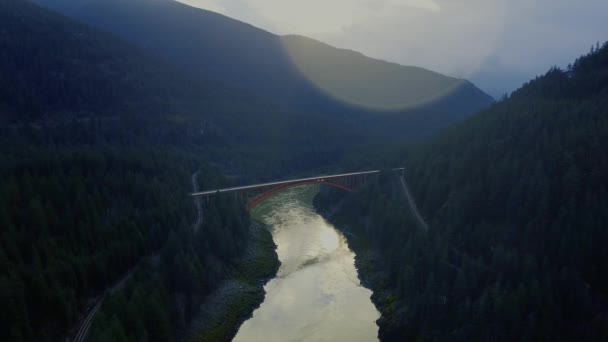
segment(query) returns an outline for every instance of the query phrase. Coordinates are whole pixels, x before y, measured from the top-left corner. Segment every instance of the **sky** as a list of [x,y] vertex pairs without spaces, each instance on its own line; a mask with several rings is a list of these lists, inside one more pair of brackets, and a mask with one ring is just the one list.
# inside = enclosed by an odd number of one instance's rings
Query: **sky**
[[298,34],[308,36],[341,48],[356,50],[372,57],[402,64],[422,67],[456,77],[469,79],[489,94],[497,98],[516,89],[528,80],[544,73],[552,66],[565,67],[576,58],[590,50],[591,45],[608,40],[608,0],[366,0],[178,0],[190,5],[217,12],[278,34]]

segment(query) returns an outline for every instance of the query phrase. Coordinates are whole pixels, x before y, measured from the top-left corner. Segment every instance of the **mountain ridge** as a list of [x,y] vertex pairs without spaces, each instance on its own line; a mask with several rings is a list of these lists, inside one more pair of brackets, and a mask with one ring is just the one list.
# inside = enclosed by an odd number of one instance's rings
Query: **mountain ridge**
[[[319,59],[320,64],[311,69],[314,75],[322,75],[323,68],[331,70],[331,66],[344,64],[348,65],[352,59],[361,58],[365,63],[351,76],[358,79],[353,86],[347,74],[334,72],[334,79],[320,81],[337,82],[335,86],[326,87],[304,73],[285,47],[285,42],[302,41],[294,35],[279,36],[270,32],[214,12],[204,10],[173,1],[134,0],[126,2],[117,0],[99,1],[92,0],[70,13],[64,9],[64,13],[82,22],[117,35],[199,75],[218,80],[230,85],[247,89],[282,106],[304,112],[319,112],[347,120],[372,117],[387,110],[377,105],[388,102],[388,112],[403,117],[403,120],[388,119],[400,122],[400,130],[422,125],[430,128],[412,130],[433,132],[490,105],[494,100],[470,82],[464,80],[451,92],[441,93],[442,84],[459,80],[426,69],[373,59],[352,50],[335,48],[325,43],[308,38],[319,51],[306,50],[305,52],[319,55],[337,53],[346,54],[345,63],[329,63],[325,60]],[[382,74],[369,67],[377,64],[398,68],[410,74],[413,70],[424,75],[423,80],[440,77],[438,88],[429,83],[426,98],[434,99],[421,106],[415,106],[418,99],[415,94],[421,92],[418,82],[402,76],[386,86],[382,84],[383,79],[370,85],[363,81],[369,75]],[[35,0],[51,9],[57,0]],[[333,91],[346,88],[346,94]],[[371,108],[364,108],[367,103],[372,104]],[[346,85],[352,88],[340,87],[336,85]],[[356,99],[364,99],[362,104]]]

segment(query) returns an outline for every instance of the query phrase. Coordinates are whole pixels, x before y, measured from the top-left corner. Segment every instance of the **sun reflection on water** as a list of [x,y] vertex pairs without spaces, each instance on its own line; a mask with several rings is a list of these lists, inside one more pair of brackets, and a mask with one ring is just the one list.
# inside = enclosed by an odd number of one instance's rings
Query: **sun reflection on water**
[[354,253],[349,249],[344,236],[313,210],[311,200],[318,188],[294,188],[266,201],[253,211],[254,216],[261,217],[266,224],[270,225],[281,264],[277,277],[265,285],[266,296],[261,306],[253,313],[253,317],[244,323],[233,341],[239,342],[258,341],[377,341],[378,327],[375,322],[380,316],[370,299],[371,291],[361,286],[354,264]]

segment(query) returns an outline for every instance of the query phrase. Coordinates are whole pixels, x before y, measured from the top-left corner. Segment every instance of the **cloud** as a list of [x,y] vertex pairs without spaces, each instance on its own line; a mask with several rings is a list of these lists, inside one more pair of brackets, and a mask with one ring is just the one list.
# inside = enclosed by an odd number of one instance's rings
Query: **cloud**
[[408,65],[416,65],[458,77],[469,78],[496,95],[511,90],[519,84],[555,65],[564,66],[573,59],[586,51],[593,42],[608,40],[608,21],[604,19],[608,10],[608,0],[580,0],[575,2],[568,0],[348,0],[179,0],[197,6],[216,11],[280,34],[294,33],[310,36],[337,46],[357,50],[370,56]]
[[235,0],[231,1],[219,0],[178,0],[184,3],[224,14],[242,20],[246,17],[250,19],[254,25],[271,25],[278,34],[325,34],[342,30],[356,22],[368,20],[370,16],[377,17],[391,13],[396,9],[403,10],[407,8],[413,8],[431,11],[439,11],[441,6],[434,0],[314,0],[301,1],[297,0]]
[[225,9],[226,8],[222,5],[220,1],[212,0],[181,0],[180,2],[196,7],[202,8],[208,10],[219,13],[226,14]]
[[440,11],[441,7],[436,1],[430,0],[388,0],[388,7],[394,7],[392,8],[401,7],[409,7],[423,9],[428,10],[434,12]]
[[467,1],[438,1],[434,10],[411,6],[403,6],[394,1],[392,7],[375,16],[368,16],[368,19],[355,22],[349,27],[339,32],[330,33],[321,38],[334,44],[359,50],[369,55],[405,64],[420,66],[457,76],[466,77],[471,76],[494,50],[496,42],[501,35],[504,28],[504,0],[469,0]]

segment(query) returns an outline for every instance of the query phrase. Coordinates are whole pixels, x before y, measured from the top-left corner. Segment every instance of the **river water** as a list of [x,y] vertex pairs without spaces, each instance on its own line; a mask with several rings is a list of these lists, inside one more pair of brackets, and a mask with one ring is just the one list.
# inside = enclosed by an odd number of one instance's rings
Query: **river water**
[[242,342],[260,341],[267,342],[278,341],[282,342],[297,341],[377,341],[378,328],[375,322],[380,316],[370,299],[372,292],[361,286],[354,263],[354,254],[349,248],[344,236],[312,209],[312,198],[319,189],[312,187],[303,187],[289,190],[264,202],[253,211],[252,216],[270,226],[281,264],[277,276],[265,286],[266,295],[264,301],[249,320],[243,323],[233,341]]

